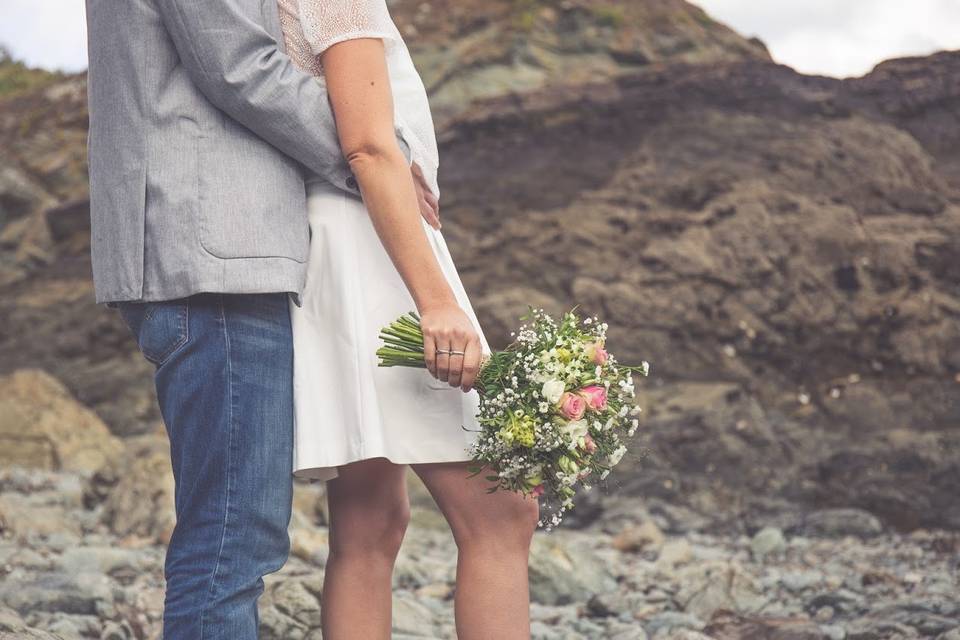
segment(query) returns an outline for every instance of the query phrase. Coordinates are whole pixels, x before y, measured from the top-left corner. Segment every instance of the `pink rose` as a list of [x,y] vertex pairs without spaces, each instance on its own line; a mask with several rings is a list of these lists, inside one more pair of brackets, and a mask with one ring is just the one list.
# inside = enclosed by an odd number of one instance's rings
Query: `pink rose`
[[607,405],[607,392],[605,387],[597,385],[593,385],[581,388],[578,392],[585,400],[588,406],[592,409],[597,411],[601,411],[605,409]]
[[594,353],[594,362],[599,365],[605,364],[608,358],[608,352],[602,347],[598,347]]
[[532,496],[536,497],[540,497],[545,492],[545,488],[543,484],[539,484],[533,488],[530,492]]
[[598,340],[587,346],[586,352],[588,356],[595,364],[602,365],[606,363],[608,356],[608,352],[605,350],[603,342]]
[[568,392],[564,392],[560,399],[560,411],[563,416],[570,420],[579,420],[585,412],[587,403],[584,397],[577,393]]
[[596,452],[597,446],[590,434],[588,434],[583,437],[583,448],[588,454],[592,454]]

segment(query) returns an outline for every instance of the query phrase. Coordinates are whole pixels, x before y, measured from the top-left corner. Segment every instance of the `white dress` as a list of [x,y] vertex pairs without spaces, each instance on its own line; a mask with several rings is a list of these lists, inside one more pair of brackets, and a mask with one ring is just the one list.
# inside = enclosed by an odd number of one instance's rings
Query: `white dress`
[[[476,436],[479,397],[475,389],[467,393],[434,378],[427,370],[402,367],[379,367],[376,351],[381,345],[379,330],[398,317],[417,308],[378,236],[363,201],[318,178],[308,181],[307,196],[311,241],[306,284],[299,307],[290,303],[294,346],[295,476],[328,480],[338,476],[338,466],[369,458],[385,458],[397,464],[445,462],[469,460],[469,449]],[[316,55],[332,43],[355,37],[383,37],[395,106],[395,124],[436,196],[437,151],[426,91],[383,0],[278,0],[288,55],[323,81]],[[442,234],[421,218],[421,226],[457,299],[479,334],[483,353],[491,351],[458,274]]]

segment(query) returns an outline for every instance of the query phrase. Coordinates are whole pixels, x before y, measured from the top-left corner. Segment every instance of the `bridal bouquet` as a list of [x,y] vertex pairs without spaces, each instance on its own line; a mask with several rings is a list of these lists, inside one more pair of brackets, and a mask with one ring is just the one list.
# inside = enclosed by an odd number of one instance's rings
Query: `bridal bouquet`
[[[475,475],[485,467],[496,473],[485,478],[496,484],[489,490],[506,489],[539,496],[549,518],[543,517],[539,524],[548,530],[559,524],[565,511],[571,508],[578,485],[587,491],[594,482],[604,480],[627,451],[624,439],[635,433],[641,408],[634,404],[634,373],[647,376],[650,368],[645,360],[639,367],[620,364],[604,347],[608,325],[595,317],[579,318],[574,309],[563,314],[559,324],[541,309],[532,308],[521,320],[530,320],[515,333],[516,340],[505,349],[484,356],[474,386],[480,397],[480,409],[477,416],[481,429],[471,451]],[[385,344],[377,352],[380,366],[409,366],[425,368],[422,333],[417,313],[411,311],[382,329],[380,336]]]

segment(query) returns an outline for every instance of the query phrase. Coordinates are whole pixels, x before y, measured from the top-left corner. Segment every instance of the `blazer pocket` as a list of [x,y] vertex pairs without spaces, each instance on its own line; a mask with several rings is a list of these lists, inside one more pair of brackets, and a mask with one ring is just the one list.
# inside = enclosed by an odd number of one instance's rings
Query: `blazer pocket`
[[198,161],[198,195],[200,243],[207,252],[221,259],[242,258],[287,258],[301,263],[306,261],[309,249],[309,233],[304,179],[296,165],[241,125],[225,116],[222,129],[199,138]]

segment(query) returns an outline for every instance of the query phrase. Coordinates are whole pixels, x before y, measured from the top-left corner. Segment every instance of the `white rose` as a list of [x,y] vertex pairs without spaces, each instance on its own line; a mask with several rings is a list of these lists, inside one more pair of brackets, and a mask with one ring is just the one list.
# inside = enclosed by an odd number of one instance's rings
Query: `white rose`
[[565,386],[562,381],[554,379],[544,382],[541,392],[544,398],[551,403],[557,403],[565,390]]
[[570,421],[563,425],[564,430],[572,442],[576,443],[588,433],[589,426],[586,420],[580,419],[581,420]]
[[625,446],[622,445],[619,447],[610,454],[608,462],[611,467],[617,465],[627,450]]

